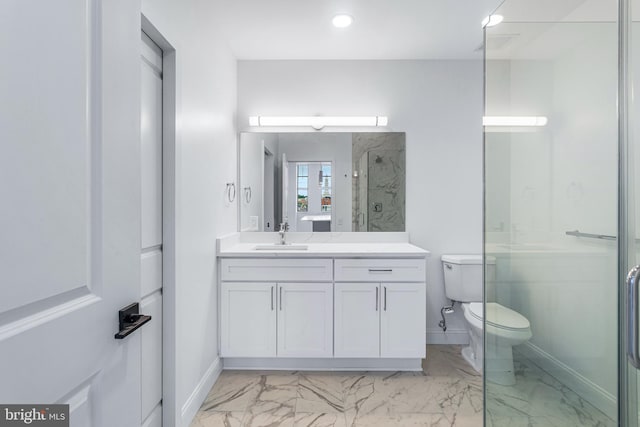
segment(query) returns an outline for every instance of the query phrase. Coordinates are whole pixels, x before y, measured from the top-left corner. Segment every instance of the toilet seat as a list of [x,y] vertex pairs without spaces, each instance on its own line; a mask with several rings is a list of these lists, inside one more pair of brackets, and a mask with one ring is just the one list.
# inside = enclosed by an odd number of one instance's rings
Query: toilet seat
[[[526,341],[531,338],[532,334],[529,322],[525,317],[520,314],[497,303],[487,303],[487,305],[492,312],[491,316],[494,321],[489,321],[483,324],[482,311],[482,303],[463,303],[464,316],[471,327],[481,331],[484,329],[488,337],[494,336],[501,339],[519,343]],[[497,317],[492,314],[496,312],[500,312]],[[497,322],[503,322],[506,324],[500,324]],[[474,310],[470,309],[473,304]],[[526,326],[524,327],[513,327],[515,326]]]
[[[519,313],[497,303],[490,302],[486,304],[487,312],[490,313],[489,318],[492,320],[486,320],[486,324],[493,327],[498,328],[516,331],[527,330],[530,328],[530,322],[523,316]],[[481,322],[482,322],[484,317],[483,312],[483,304],[478,302],[469,303],[469,309],[470,315]]]

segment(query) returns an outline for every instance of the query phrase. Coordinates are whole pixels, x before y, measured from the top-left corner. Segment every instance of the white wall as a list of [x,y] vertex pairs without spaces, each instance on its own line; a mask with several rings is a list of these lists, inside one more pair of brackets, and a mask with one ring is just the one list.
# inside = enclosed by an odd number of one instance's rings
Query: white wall
[[176,327],[174,334],[176,343],[175,364],[172,374],[164,380],[176,382],[176,398],[174,402],[164,400],[164,409],[168,415],[168,425],[187,426],[209,388],[212,375],[215,371],[218,350],[217,339],[217,304],[215,250],[215,237],[236,231],[237,217],[236,204],[225,202],[225,183],[236,181],[236,61],[220,35],[216,31],[224,14],[224,2],[205,0],[142,0],[142,12],[176,49],[177,97],[177,145],[176,149],[177,223],[177,264],[175,317]]
[[428,264],[427,319],[428,338],[429,342],[459,342],[467,339],[460,310],[449,318],[449,328],[444,335],[438,326],[440,308],[448,302],[445,297],[440,256],[444,253],[482,253],[482,135],[481,118],[483,110],[482,93],[482,61],[439,61],[238,61],[238,121],[240,129],[249,130],[248,119],[249,115],[385,115],[389,117],[390,130],[406,133],[407,179],[407,230],[413,243],[433,252]]
[[[264,149],[265,145],[264,138],[259,134],[243,134],[241,142],[239,146],[239,159],[240,175],[238,190],[238,199],[241,206],[240,225],[240,231],[263,231],[264,223],[263,203],[264,159]],[[257,220],[252,221],[252,217],[257,218]]]

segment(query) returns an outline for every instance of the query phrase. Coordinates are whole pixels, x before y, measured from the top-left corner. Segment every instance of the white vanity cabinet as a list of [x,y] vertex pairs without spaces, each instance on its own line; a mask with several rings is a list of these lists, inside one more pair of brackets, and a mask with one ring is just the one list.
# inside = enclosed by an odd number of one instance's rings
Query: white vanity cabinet
[[416,251],[416,256],[364,257],[350,254],[322,256],[301,255],[255,256],[225,256],[220,258],[220,355],[225,358],[225,366],[231,369],[356,370],[419,370],[426,351],[426,259],[419,248],[409,248]]
[[222,282],[221,289],[220,329],[221,333],[221,354],[226,357],[276,357],[276,283],[242,282]]
[[337,282],[334,287],[335,301],[334,356],[339,357],[380,357],[380,283],[343,283]]
[[424,358],[426,350],[426,300],[425,263],[424,259],[336,259],[334,268],[335,290],[335,326],[334,331],[335,357],[376,358]]
[[236,259],[230,258],[221,260],[221,302],[220,307],[221,357],[333,357],[333,259]]
[[278,299],[279,303],[277,319],[277,356],[282,357],[333,357],[333,283],[280,283],[278,287]]

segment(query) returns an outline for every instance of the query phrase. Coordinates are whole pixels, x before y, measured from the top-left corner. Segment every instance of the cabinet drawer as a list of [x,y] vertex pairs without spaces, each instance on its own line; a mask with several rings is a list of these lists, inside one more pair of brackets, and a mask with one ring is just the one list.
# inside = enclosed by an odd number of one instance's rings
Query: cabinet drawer
[[329,282],[333,280],[333,261],[329,259],[250,259],[243,258],[233,259],[225,258],[221,260],[221,279],[224,281],[298,281]]
[[335,282],[342,281],[390,282],[423,282],[427,279],[425,271],[426,263],[425,259],[335,259]]

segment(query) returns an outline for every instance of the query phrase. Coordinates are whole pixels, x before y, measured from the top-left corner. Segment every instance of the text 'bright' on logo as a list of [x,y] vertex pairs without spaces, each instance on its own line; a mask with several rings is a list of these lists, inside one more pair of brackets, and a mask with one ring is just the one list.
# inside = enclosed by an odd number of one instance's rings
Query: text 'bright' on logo
[[0,405],[0,427],[22,426],[53,427],[69,427],[69,405],[65,404],[45,405],[17,405]]

